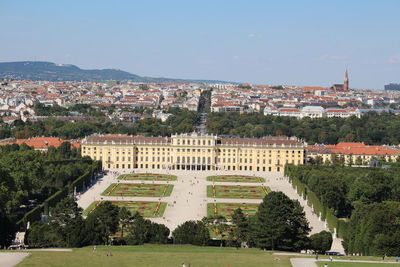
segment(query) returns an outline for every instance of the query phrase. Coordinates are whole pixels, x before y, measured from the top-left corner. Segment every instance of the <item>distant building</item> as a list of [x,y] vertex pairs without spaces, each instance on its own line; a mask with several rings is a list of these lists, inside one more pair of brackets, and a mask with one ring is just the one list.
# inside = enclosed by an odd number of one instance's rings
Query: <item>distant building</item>
[[400,85],[399,83],[395,84],[397,83],[391,83],[384,86],[385,91],[386,90],[400,90]]
[[362,113],[356,108],[348,108],[344,109],[340,108],[331,108],[325,109],[320,106],[306,106],[301,109],[293,108],[278,108],[267,106],[264,110],[264,115],[282,116],[295,117],[299,119],[306,117],[312,118],[335,117],[345,118],[353,116],[360,118]]
[[7,145],[16,144],[21,145],[25,143],[27,145],[37,150],[43,151],[47,151],[49,147],[54,146],[52,147],[58,148],[62,143],[66,142],[70,142],[71,144],[71,148],[79,148],[80,146],[80,141],[63,140],[59,138],[53,137],[31,137],[33,138],[25,139],[20,139],[10,138],[2,140],[0,140],[0,146]]
[[386,146],[370,146],[360,143],[343,142],[336,145],[326,145],[322,144],[310,145],[307,148],[307,157],[310,158],[317,159],[317,157],[321,158],[323,162],[332,161],[333,157],[342,157],[345,165],[369,165],[372,160],[384,160],[389,162],[393,162],[398,160],[400,155],[400,150],[397,148]]
[[349,91],[349,80],[348,71],[346,70],[344,79],[344,83],[342,84],[336,84],[332,85],[330,89],[334,91]]

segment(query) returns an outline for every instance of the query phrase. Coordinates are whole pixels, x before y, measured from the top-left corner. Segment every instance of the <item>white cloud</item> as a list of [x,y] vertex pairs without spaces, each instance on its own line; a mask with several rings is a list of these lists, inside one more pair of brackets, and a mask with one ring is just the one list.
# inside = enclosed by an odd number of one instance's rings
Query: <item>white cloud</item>
[[389,64],[395,64],[400,63],[400,54],[396,54],[398,55],[394,55],[389,58],[388,61]]
[[339,55],[330,55],[327,54],[323,55],[319,57],[318,56],[318,60],[323,61],[340,61],[347,60],[348,58],[347,56]]
[[248,37],[251,38],[258,38],[262,37],[262,35],[253,33],[248,34]]

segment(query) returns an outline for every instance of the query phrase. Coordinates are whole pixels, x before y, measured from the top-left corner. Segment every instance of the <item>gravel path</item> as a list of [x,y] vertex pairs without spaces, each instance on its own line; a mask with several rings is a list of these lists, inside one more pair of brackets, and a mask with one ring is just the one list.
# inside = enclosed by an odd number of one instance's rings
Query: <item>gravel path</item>
[[290,261],[293,267],[317,267],[317,264],[315,263],[315,259],[311,258],[291,258]]
[[29,255],[29,253],[11,252],[0,252],[0,266],[3,267],[11,267],[16,265]]

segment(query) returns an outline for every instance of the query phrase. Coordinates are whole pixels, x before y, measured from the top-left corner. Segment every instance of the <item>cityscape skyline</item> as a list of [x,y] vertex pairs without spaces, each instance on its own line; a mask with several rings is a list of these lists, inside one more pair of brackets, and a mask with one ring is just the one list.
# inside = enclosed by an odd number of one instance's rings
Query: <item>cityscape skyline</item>
[[143,76],[235,81],[256,84],[286,84],[304,86],[327,86],[343,81],[343,73],[347,68],[352,79],[351,88],[382,89],[385,84],[398,82],[397,75],[400,69],[400,38],[393,31],[400,23],[395,19],[400,2],[387,0],[378,3],[374,1],[352,2],[340,1],[325,3],[284,1],[277,3],[264,3],[256,0],[250,4],[206,1],[194,3],[152,1],[148,3],[131,3],[124,0],[114,4],[104,1],[79,3],[75,1],[61,2],[42,1],[31,3],[25,0],[23,4],[10,1],[0,2],[0,8],[9,11],[0,18],[0,23],[9,26],[0,28],[0,33],[6,41],[0,44],[2,52],[0,62],[34,60],[76,65],[85,69],[117,68]]

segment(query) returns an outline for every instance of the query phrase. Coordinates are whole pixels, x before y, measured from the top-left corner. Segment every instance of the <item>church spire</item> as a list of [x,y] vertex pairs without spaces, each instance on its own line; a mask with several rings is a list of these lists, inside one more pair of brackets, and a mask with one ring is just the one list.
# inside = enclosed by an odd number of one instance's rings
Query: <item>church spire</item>
[[348,89],[349,91],[349,83],[348,70],[346,69],[344,81],[344,84],[343,89],[347,91]]

